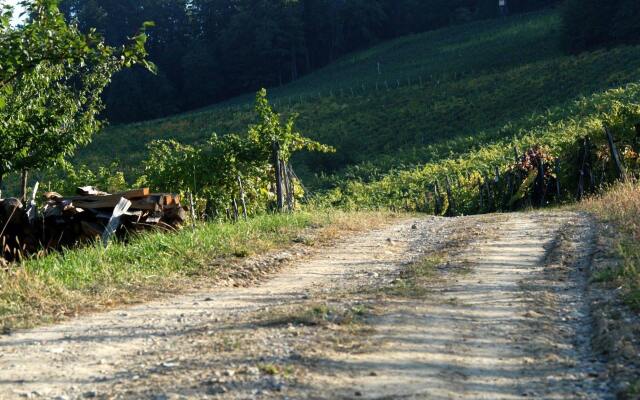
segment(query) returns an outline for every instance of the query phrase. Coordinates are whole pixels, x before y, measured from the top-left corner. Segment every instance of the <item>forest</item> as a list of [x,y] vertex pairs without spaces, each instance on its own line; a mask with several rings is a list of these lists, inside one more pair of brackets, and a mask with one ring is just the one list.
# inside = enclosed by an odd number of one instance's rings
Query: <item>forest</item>
[[[198,108],[245,93],[254,92],[263,87],[280,86],[318,69],[349,53],[392,38],[498,16],[497,0],[274,0],[62,0],[60,6],[69,21],[75,21],[83,32],[95,27],[110,45],[121,45],[146,21],[153,21],[155,26],[147,30],[149,59],[158,66],[157,74],[151,74],[140,67],[118,73],[104,95],[106,107],[105,116],[113,123],[147,120]],[[558,0],[512,0],[509,4],[510,13],[523,13],[556,4]]]

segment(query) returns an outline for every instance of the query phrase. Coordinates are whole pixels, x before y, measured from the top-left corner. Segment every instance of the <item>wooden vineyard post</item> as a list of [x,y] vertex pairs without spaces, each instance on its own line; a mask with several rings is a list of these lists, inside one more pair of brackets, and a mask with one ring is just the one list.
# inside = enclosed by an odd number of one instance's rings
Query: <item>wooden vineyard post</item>
[[27,196],[28,176],[28,170],[24,169],[26,170],[22,170],[21,177],[21,183],[20,187],[21,191],[21,195],[20,197],[23,204],[27,202]]
[[487,175],[485,171],[483,174],[484,184],[487,195],[487,211],[491,212],[492,210],[493,212],[494,204],[494,198],[490,182],[488,175]]
[[560,163],[560,159],[556,157],[555,162],[555,170],[556,180],[555,178],[556,184],[556,202],[560,201],[561,194],[560,177],[561,170]]
[[620,159],[620,157],[615,144],[613,136],[608,126],[604,125],[604,129],[606,133],[609,144],[610,151],[620,179],[625,182],[627,178],[626,171]]
[[243,217],[245,221],[248,219],[248,215],[245,196],[242,180],[240,175],[238,175],[237,178],[238,184],[239,186],[240,198],[243,210]]
[[434,185],[435,203],[435,214],[439,216],[442,212],[442,206],[443,208],[439,191],[439,185],[437,179]]
[[447,193],[448,204],[447,215],[451,217],[454,216],[455,211],[455,207],[453,198],[452,194],[451,183],[449,176],[446,176],[445,182],[446,184],[446,195]]
[[289,212],[293,211],[293,188],[292,184],[288,166],[282,159],[281,162],[282,180],[284,185],[285,197],[286,205]]
[[545,174],[545,168],[544,159],[540,157],[540,161],[538,164],[538,171],[537,184],[539,192],[539,207],[543,207],[544,205],[546,195]]
[[290,204],[290,211],[294,211],[296,206],[295,201],[295,181],[294,177],[293,170],[290,164],[286,164],[285,166],[285,170],[287,178],[288,186],[289,197],[288,201]]
[[584,177],[585,173],[584,171],[586,163],[588,152],[588,147],[586,138],[585,138],[581,147],[582,153],[582,161],[579,172],[580,176],[579,177],[578,186],[577,201],[581,200],[585,192],[584,187]]
[[272,144],[272,152],[273,164],[275,171],[276,194],[277,200],[277,211],[282,212],[284,207],[283,188],[282,175],[280,159],[280,144],[275,140]]
[[516,164],[518,164],[520,161],[520,156],[518,148],[515,145],[513,149],[514,151],[514,159]]
[[233,216],[234,222],[237,222],[239,219],[239,210],[236,198],[235,199],[235,195],[232,200],[232,204]]
[[479,195],[479,211],[481,214],[484,210],[484,202],[483,183],[481,182],[478,183]]
[[501,209],[502,205],[500,203],[501,199],[500,192],[501,194],[500,180],[499,167],[495,165],[495,171],[494,169],[495,176],[493,180],[495,197],[496,201],[496,209]]
[[195,210],[195,205],[192,192],[189,192],[189,199],[190,205],[189,203],[191,217],[192,227],[193,230],[195,230],[196,215]]
[[513,177],[511,172],[509,170],[506,175],[506,180],[507,180],[505,188],[505,196],[503,200],[504,205],[506,210],[507,208],[508,210],[511,199],[513,196]]

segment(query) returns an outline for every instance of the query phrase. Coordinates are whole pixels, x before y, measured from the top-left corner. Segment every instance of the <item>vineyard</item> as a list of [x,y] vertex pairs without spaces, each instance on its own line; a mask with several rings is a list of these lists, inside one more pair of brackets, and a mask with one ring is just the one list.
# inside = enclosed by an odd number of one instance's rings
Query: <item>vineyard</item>
[[[271,90],[269,99],[282,114],[299,113],[298,128],[312,138],[337,148],[333,154],[302,154],[294,158],[294,166],[307,185],[316,188],[331,188],[345,177],[364,182],[376,180],[392,169],[411,169],[426,162],[454,159],[481,147],[538,130],[547,123],[559,125],[572,118],[576,101],[600,98],[606,90],[619,88],[640,78],[640,48],[624,47],[572,56],[565,55],[560,47],[560,20],[556,11],[548,11],[501,21],[485,21],[403,38],[345,58],[339,62],[289,85]],[[139,176],[141,163],[146,157],[146,145],[153,140],[173,138],[184,144],[203,143],[214,131],[222,135],[243,130],[255,117],[252,108],[252,97],[246,96],[196,112],[156,121],[107,128],[79,157],[78,161],[92,166],[105,165],[114,155],[130,181]]]
[[351,180],[340,183],[318,201],[335,206],[342,206],[350,209],[388,207],[400,210],[421,211],[444,215],[453,215],[515,210],[524,206],[544,206],[579,199],[589,192],[593,192],[618,179],[632,179],[637,173],[640,166],[638,155],[640,142],[640,84],[630,84],[624,87],[580,99],[570,106],[549,110],[544,121],[512,133],[511,137],[485,144],[482,148],[432,162],[416,168],[393,170],[382,178],[371,182]]

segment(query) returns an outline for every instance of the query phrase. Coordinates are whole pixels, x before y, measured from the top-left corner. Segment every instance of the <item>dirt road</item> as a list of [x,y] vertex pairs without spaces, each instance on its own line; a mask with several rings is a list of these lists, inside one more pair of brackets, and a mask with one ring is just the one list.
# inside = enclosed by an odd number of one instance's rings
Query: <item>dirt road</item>
[[[501,215],[449,219],[428,217],[400,221],[392,226],[345,239],[331,248],[318,249],[259,286],[239,289],[215,289],[93,316],[82,317],[60,325],[20,332],[0,338],[0,398],[143,398],[156,399],[207,398],[236,399],[271,398],[348,399],[510,399],[526,397],[552,399],[610,399],[605,366],[589,347],[590,317],[584,298],[594,232],[586,216],[558,212]],[[436,255],[439,261],[425,283],[408,282],[402,275],[408,264]]]

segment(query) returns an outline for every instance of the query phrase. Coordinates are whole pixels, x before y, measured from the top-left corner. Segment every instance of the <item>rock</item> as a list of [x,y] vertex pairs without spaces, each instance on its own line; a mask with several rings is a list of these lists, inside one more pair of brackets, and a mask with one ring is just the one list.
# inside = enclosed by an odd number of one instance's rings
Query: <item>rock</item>
[[417,230],[418,228],[417,224],[413,224],[411,228],[413,230]]
[[255,367],[247,367],[245,372],[249,375],[259,375],[260,373],[260,372],[259,368]]
[[528,310],[524,315],[525,317],[530,318],[540,318],[544,316],[544,315],[538,312],[532,310]]
[[207,394],[210,395],[216,395],[223,394],[227,392],[227,390],[224,386],[220,385],[219,386],[215,386],[211,387],[207,390]]
[[98,394],[97,395],[97,391],[93,390],[91,391],[86,392],[82,395],[86,398],[96,398]]
[[627,342],[625,342],[620,349],[623,356],[629,360],[634,360],[638,359],[638,352],[636,352],[635,348],[631,343]]
[[164,362],[160,364],[160,365],[165,368],[174,368],[179,366],[180,364],[176,362]]
[[355,396],[360,397],[362,396],[362,392],[360,391],[355,391]]

